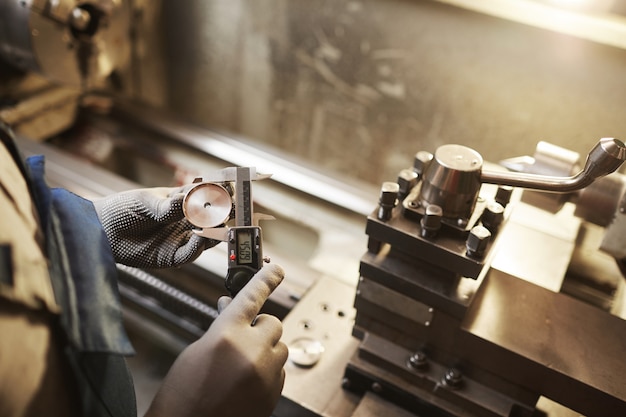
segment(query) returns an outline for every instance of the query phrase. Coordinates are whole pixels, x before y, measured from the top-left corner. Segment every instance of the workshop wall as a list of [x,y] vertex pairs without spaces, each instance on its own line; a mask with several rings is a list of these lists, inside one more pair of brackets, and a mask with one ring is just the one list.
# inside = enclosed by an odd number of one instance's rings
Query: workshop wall
[[622,111],[626,102],[626,51],[430,1],[372,0],[305,0],[221,1],[195,0],[186,2],[163,1],[161,30],[166,79],[163,105],[176,114],[198,124],[240,134],[292,153],[329,172],[359,178],[376,184],[394,178],[400,169],[411,165],[414,153],[419,150],[433,151],[443,143],[458,143],[473,147],[490,161],[533,153],[536,142],[543,139],[579,152],[584,155],[601,136],[625,137],[626,121]]

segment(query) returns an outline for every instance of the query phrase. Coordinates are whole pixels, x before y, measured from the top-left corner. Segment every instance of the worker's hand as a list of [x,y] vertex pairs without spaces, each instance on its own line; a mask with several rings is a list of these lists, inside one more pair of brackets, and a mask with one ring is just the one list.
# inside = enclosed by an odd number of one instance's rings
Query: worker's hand
[[206,249],[216,245],[219,241],[204,238],[193,233],[191,224],[183,217],[182,202],[188,186],[177,188],[150,188],[127,191],[99,199],[93,202],[111,246],[116,262],[130,266],[144,268],[164,268],[178,266],[193,261]]
[[282,324],[276,317],[259,312],[266,299],[282,280],[284,273],[279,266],[270,264],[263,267],[239,293],[229,303],[227,297],[221,299],[220,306],[225,307],[206,333],[197,341],[187,347],[179,356],[166,376],[148,412],[145,417],[198,416],[243,417],[269,417],[280,397],[285,377],[283,366],[287,359],[288,351],[286,345],[280,341],[282,334]]

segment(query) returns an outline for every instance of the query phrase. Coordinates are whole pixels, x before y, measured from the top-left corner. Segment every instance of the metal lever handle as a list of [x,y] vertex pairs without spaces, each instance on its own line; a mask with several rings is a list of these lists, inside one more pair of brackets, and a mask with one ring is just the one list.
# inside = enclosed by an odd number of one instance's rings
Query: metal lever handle
[[518,173],[481,171],[480,176],[480,182],[509,186],[519,187],[552,192],[569,192],[581,189],[592,183],[595,179],[609,174],[617,170],[626,159],[626,145],[620,140],[613,138],[602,138],[588,154],[583,170],[574,176],[568,177],[555,177],[539,175]]

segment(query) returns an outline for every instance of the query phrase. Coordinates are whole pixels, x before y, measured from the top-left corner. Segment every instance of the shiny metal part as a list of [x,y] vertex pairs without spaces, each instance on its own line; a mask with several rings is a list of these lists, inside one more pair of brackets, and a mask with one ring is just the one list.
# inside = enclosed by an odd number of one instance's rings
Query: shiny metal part
[[589,153],[583,170],[574,176],[568,177],[554,177],[530,174],[493,172],[483,171],[480,175],[480,181],[487,183],[512,186],[552,192],[569,192],[579,190],[591,184],[595,179],[611,173],[618,169],[626,159],[626,145],[620,140],[613,138],[602,138]]
[[506,207],[510,201],[513,191],[513,187],[507,186],[499,186],[496,192],[496,194],[494,198],[494,201],[500,204],[504,207]]
[[297,366],[307,368],[314,366],[321,358],[325,350],[324,346],[319,340],[305,337],[294,340],[288,347],[289,351],[289,360]]
[[92,21],[92,17],[90,13],[86,9],[78,7],[72,8],[69,18],[69,25],[74,29],[80,31],[85,31],[89,25]]
[[223,224],[229,220],[232,209],[233,202],[230,194],[225,188],[218,184],[212,183],[199,183],[188,191],[183,200],[183,211],[185,216],[194,226],[202,228],[212,228]]
[[[543,141],[537,143],[533,157],[519,157],[500,161],[500,164],[511,171],[542,175],[561,177],[568,177],[573,175],[580,170],[580,154],[571,150]],[[555,213],[562,209],[564,204],[571,198],[571,194],[561,193],[548,193],[530,190],[525,190],[522,195],[521,201],[550,212]]]
[[426,354],[422,351],[417,351],[409,357],[408,364],[411,368],[418,370],[423,370],[427,369],[428,365],[428,358]]
[[4,27],[0,32],[0,54],[11,64],[20,69],[36,71],[49,78],[68,86],[90,89],[103,86],[107,78],[113,71],[123,69],[129,61],[131,44],[130,34],[131,18],[131,8],[129,0],[92,0],[88,1],[66,0],[49,1],[45,0],[22,1],[18,0],[7,0],[0,3],[0,26]]
[[417,183],[418,179],[418,174],[415,170],[411,169],[404,169],[399,172],[398,176],[397,181],[399,188],[399,194],[398,194],[400,198],[404,198]]
[[504,219],[504,207],[498,202],[493,201],[488,203],[485,208],[481,217],[481,221],[484,227],[488,229],[491,233],[496,233],[500,225]]
[[483,159],[479,153],[465,146],[452,144],[439,147],[435,153],[434,157],[423,176],[420,198],[420,203],[425,207],[431,204],[441,206],[445,217],[469,218],[473,210],[481,186],[480,175],[483,164]]
[[443,214],[443,210],[438,205],[431,204],[426,208],[425,213],[420,222],[421,230],[421,237],[434,237],[441,228],[442,225],[441,222]]
[[419,151],[415,154],[413,166],[413,170],[420,176],[425,172],[435,156],[429,152],[425,151]]
[[[209,173],[202,177],[194,179],[194,182],[232,182],[236,181],[237,175],[237,167],[228,167],[223,169]],[[250,167],[250,179],[251,181],[267,179],[273,176],[271,174],[263,174],[257,173],[256,167]]]
[[378,219],[384,221],[388,220],[391,216],[393,209],[397,203],[397,199],[399,194],[399,184],[392,182],[384,182],[381,187],[379,202],[378,215]]
[[[243,179],[239,178],[241,174],[241,168],[235,167],[228,167],[197,178],[193,182],[199,184],[189,190],[183,201],[183,210],[187,219],[202,230],[194,230],[195,233],[201,236],[222,241],[226,241],[228,237],[228,227],[217,227],[227,222],[233,212],[233,204],[237,227],[245,224],[258,226],[260,220],[273,220],[273,216],[255,212],[251,209],[252,205],[251,197],[246,194],[246,198],[233,198],[223,185],[229,183],[233,185],[237,182],[239,186],[235,186],[235,192],[243,193]],[[247,182],[270,178],[272,174],[258,174],[254,166],[245,168]],[[244,221],[243,216],[248,216],[250,221]],[[248,204],[251,208],[246,208]]]
[[492,235],[490,231],[485,227],[481,226],[475,226],[470,232],[466,241],[467,254],[472,257],[475,257],[479,258],[484,256],[487,246],[490,241]]
[[533,157],[533,164],[522,172],[542,175],[555,176],[570,176],[575,174],[580,168],[580,154],[565,148],[543,141],[537,143]]

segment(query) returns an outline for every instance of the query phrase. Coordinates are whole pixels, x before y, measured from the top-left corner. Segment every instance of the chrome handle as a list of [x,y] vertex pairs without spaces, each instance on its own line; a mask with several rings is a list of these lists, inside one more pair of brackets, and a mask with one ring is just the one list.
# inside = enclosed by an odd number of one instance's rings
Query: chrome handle
[[626,159],[626,145],[618,139],[612,138],[602,138],[588,154],[583,170],[571,177],[557,177],[519,173],[484,171],[480,172],[480,182],[526,188],[551,192],[569,192],[581,189],[589,185],[597,178],[610,174],[619,168]]

